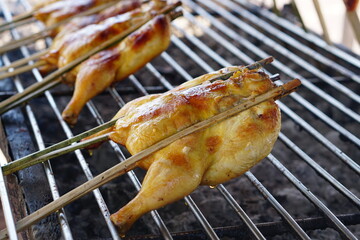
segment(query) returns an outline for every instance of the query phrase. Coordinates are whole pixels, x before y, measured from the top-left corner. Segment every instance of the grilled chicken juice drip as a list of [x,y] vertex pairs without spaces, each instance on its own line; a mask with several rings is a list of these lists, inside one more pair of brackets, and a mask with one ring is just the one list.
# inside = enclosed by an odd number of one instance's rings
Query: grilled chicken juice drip
[[[111,215],[111,219],[123,235],[130,228],[135,221],[145,213],[161,207],[180,199],[194,191],[200,184],[214,186],[241,175],[269,154],[278,136],[280,130],[281,120],[279,108],[273,100],[269,100],[203,130],[189,135],[174,142],[162,149],[138,162],[137,166],[148,170],[141,189],[135,198],[117,212]],[[268,75],[256,69],[251,70],[242,68],[226,80],[208,81],[215,77],[237,68],[231,67],[214,73],[205,75],[183,84],[167,93],[142,97],[126,104],[114,117],[119,119],[115,126],[100,133],[110,132],[110,138],[114,141],[125,146],[131,154],[135,154],[163,139],[187,127],[224,111],[254,96],[264,93],[274,87]]]
[[140,29],[131,34],[118,44],[110,48],[96,54],[81,64],[66,76],[68,81],[75,81],[75,88],[73,96],[71,100],[63,112],[62,116],[69,124],[75,124],[79,114],[86,102],[103,91],[112,84],[118,81],[121,81],[141,68],[147,63],[160,54],[169,46],[171,33],[170,16],[159,15],[140,28]]

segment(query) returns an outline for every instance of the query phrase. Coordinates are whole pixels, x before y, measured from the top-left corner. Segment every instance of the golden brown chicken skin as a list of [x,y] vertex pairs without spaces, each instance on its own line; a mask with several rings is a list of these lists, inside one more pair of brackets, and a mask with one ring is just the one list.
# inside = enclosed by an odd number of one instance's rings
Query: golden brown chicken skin
[[37,10],[34,14],[34,17],[40,21],[42,21],[46,26],[50,26],[68,18],[75,15],[94,7],[113,1],[114,0],[77,0],[73,1],[69,0],[64,0],[62,1],[57,1]]
[[123,32],[134,24],[135,22],[140,21],[144,18],[144,14],[139,9],[109,18],[98,24],[93,24],[83,28],[82,29],[69,34],[63,37],[60,45],[58,41],[53,45],[49,53],[45,56],[42,59],[59,68],[63,67],[85,54],[103,42]]
[[[148,170],[139,193],[134,199],[117,212],[111,215],[111,219],[123,235],[131,227],[134,222],[146,212],[157,209],[184,197],[192,192],[201,184],[214,186],[241,175],[258,162],[269,154],[276,140],[280,130],[281,120],[279,108],[273,100],[269,100],[203,130],[189,135],[174,142],[161,150],[138,162],[137,166]],[[250,98],[272,89],[274,85],[266,74],[257,70],[242,69],[226,80],[208,81],[221,74],[236,68],[230,67],[215,73],[205,75],[183,84],[169,92],[162,94],[146,96],[129,103],[116,114],[115,118],[119,118],[115,126],[100,133],[110,132],[110,139],[125,146],[131,154],[135,154],[163,139],[193,124],[208,118]]]
[[71,100],[63,112],[62,116],[69,124],[75,124],[79,114],[86,102],[103,91],[112,84],[116,82],[124,79],[142,67],[165,50],[170,43],[171,28],[169,16],[159,15],[146,24],[138,30],[126,37],[122,42],[115,46],[106,50],[100,52],[90,58],[69,74],[67,75],[67,79],[71,81],[76,76],[74,93]]
[[[127,22],[129,22],[131,17],[135,17],[136,13],[127,15],[122,15],[135,9],[139,9],[141,5],[141,0],[123,0],[114,6],[104,10],[96,14],[73,19],[73,20],[63,26],[54,39],[48,53],[40,58],[47,64],[41,66],[40,70],[44,74],[57,68],[61,67],[74,60],[97,45],[118,33],[123,29]],[[64,59],[60,65],[59,62],[59,58]]]

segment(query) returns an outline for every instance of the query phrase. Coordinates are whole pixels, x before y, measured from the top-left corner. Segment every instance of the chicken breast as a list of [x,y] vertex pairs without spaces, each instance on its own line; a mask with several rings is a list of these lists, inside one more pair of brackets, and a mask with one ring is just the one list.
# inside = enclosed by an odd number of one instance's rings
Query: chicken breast
[[[111,219],[119,229],[120,233],[125,234],[135,221],[145,213],[152,210],[157,209],[182,198],[192,192],[200,185],[207,185],[214,186],[241,175],[269,154],[279,134],[281,123],[281,118],[279,108],[273,100],[269,100],[203,130],[191,134],[172,143],[161,150],[138,162],[137,166],[148,170],[141,189],[135,198],[117,212],[111,215]],[[261,94],[273,88],[274,85],[266,74],[257,69],[236,68],[230,67],[215,73],[205,75],[183,84],[176,88],[164,94],[146,96],[129,103],[114,117],[119,119],[114,127],[99,133],[110,132],[110,139],[125,146],[131,154],[135,154],[163,139],[195,123],[199,122],[242,102],[253,96]],[[219,75],[233,70],[238,70],[228,80],[213,80]]]

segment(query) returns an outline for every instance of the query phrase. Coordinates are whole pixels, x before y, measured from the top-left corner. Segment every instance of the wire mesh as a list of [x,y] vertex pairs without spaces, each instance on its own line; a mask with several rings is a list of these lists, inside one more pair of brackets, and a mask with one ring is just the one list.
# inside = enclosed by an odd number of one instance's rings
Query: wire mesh
[[[295,93],[278,103],[283,113],[283,126],[279,139],[267,161],[263,161],[243,176],[216,187],[218,191],[205,187],[199,187],[191,196],[142,217],[129,233],[128,238],[155,239],[160,236],[166,239],[178,239],[194,236],[213,239],[227,237],[231,239],[249,238],[262,239],[277,235],[282,239],[300,238],[305,239],[328,236],[339,236],[349,239],[355,239],[360,236],[359,207],[359,145],[359,83],[360,57],[339,46],[326,46],[322,40],[312,33],[304,33],[302,29],[289,21],[242,0],[230,1],[193,1],[183,0],[184,17],[173,21],[174,32],[169,49],[138,72],[92,100],[83,111],[76,126],[71,129],[61,118],[61,111],[70,97],[69,87],[61,85],[30,101],[28,105],[20,108],[26,116],[31,133],[40,149],[97,125],[110,118],[127,102],[144,95],[166,91],[201,74],[231,65],[248,64],[272,54],[277,59],[265,69],[269,74],[280,73],[282,79],[300,78],[304,86]],[[70,204],[58,213],[59,227],[65,239],[113,238],[121,239],[109,218],[109,212],[115,211],[133,197],[140,188],[140,183],[145,173],[137,169],[93,191],[93,196],[87,196]],[[103,146],[92,155],[85,151],[80,151],[49,161],[44,167],[54,199],[129,156],[127,150],[111,142]],[[18,91],[43,78],[35,68],[31,73],[23,74],[13,79],[8,79],[0,86],[4,98],[12,91]],[[2,58],[3,65],[42,49],[51,42],[40,40],[19,50],[4,54]],[[30,8],[29,2],[8,0],[0,3],[4,18],[9,21],[13,15]],[[11,32],[12,36],[7,32],[3,33],[4,38],[18,38],[17,32],[24,33],[24,29],[20,27]],[[265,231],[264,222],[274,226],[279,223],[285,228],[279,230]],[[306,227],[302,224],[305,219],[311,219],[318,224],[326,218],[326,225],[315,224]],[[38,23],[31,23],[31,31],[37,31],[43,27]],[[344,223],[343,214],[350,214],[352,220]],[[241,230],[234,232],[230,227]],[[6,123],[6,115],[2,116]],[[16,87],[11,87],[13,81]]]

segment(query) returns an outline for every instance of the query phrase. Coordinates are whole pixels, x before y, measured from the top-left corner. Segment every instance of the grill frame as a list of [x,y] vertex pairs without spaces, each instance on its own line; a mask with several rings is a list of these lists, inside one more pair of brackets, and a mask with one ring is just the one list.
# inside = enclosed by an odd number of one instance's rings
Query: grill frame
[[[311,200],[318,204],[328,215],[328,219],[333,226],[339,230],[342,236],[349,239],[355,239],[351,231],[338,220],[334,214],[319,200],[295,177],[284,166],[274,155],[269,155],[268,160]],[[313,137],[323,144],[339,158],[359,175],[359,167],[356,162],[298,115],[284,104],[279,102],[281,110],[295,122],[311,133]],[[302,239],[308,239],[309,237],[296,221],[257,178],[250,172],[244,174],[250,181],[282,216],[293,231]],[[290,96],[306,108],[315,116],[341,134],[355,145],[360,146],[360,142],[357,137],[321,111],[296,92]],[[226,189],[223,185],[217,187],[221,194],[226,198],[248,227],[254,238],[264,240],[264,236],[256,225]],[[188,47],[180,37],[172,36],[172,45],[180,49],[200,66],[206,73],[214,70],[208,63]],[[210,239],[219,239],[218,235],[197,206],[192,198],[188,196],[185,201],[193,212],[202,226],[203,230]],[[186,40],[197,46],[219,65],[227,66],[232,65],[195,36],[185,34]],[[228,29],[223,31],[224,35],[233,36],[235,40],[247,46],[262,58],[268,56],[265,52],[233,31],[219,24],[215,19],[212,23],[218,28]],[[27,104],[25,111],[40,150],[44,148],[45,144],[40,134],[41,130],[31,107]],[[105,202],[99,190],[95,190],[94,194],[113,239],[120,239],[109,219],[109,212]],[[353,120],[359,122],[359,115],[326,93],[322,93],[321,97],[340,110]],[[214,38],[220,39],[228,49],[235,52],[244,64],[253,62],[254,60],[242,53],[230,42],[211,30],[206,30]],[[60,112],[54,97],[49,91],[44,94],[55,112],[57,118],[67,137],[74,135],[71,130],[61,119]],[[319,88],[277,60],[272,66],[283,70],[289,77],[300,77],[303,81],[304,86],[318,92]],[[166,51],[160,56],[166,61],[186,80],[192,79],[191,75],[172,58]],[[146,65],[145,69],[154,75],[165,89],[172,89],[172,85],[151,63]],[[172,239],[170,232],[165,225],[157,211],[151,213],[164,239]],[[304,159],[312,160],[313,168],[320,173],[325,173],[318,165],[313,165],[317,162],[309,156],[305,155],[289,142],[281,135],[279,141],[285,142]],[[56,188],[55,179],[50,179],[53,174],[50,163],[45,163],[44,165],[53,193],[54,200],[60,196]],[[60,212],[60,216],[63,235],[65,239],[73,239],[72,235],[64,213]],[[81,151],[77,151],[76,155],[88,179],[92,179],[92,174]],[[94,102],[88,102],[87,107],[99,125],[103,122],[102,116],[96,108]],[[136,76],[130,76],[129,80],[142,95],[149,94]],[[120,108],[125,102],[114,87],[108,90]],[[116,144],[110,143],[120,161],[126,158],[127,154]],[[349,54],[335,47],[325,46],[326,50],[341,56]],[[323,41],[315,36],[307,33],[306,37],[319,46],[324,46]],[[140,182],[136,177],[134,172],[127,173],[137,190],[140,186]],[[272,44],[271,39],[263,35],[251,31],[253,36]],[[18,91],[22,91],[22,84],[20,80],[14,80]],[[27,47],[21,47],[21,52],[26,57],[29,53]],[[37,70],[32,70],[38,82],[42,79]],[[197,14],[202,15],[201,13],[210,14],[206,11],[202,12],[201,8],[190,7],[197,10]],[[231,12],[227,11],[222,15],[234,20]],[[21,0],[22,4],[29,10],[30,6],[25,0]],[[335,182],[335,187],[339,189],[347,188]],[[351,64],[356,64],[356,57],[350,57]],[[13,225],[13,221],[7,217],[10,229]],[[197,4],[202,2],[191,3],[187,1],[183,1],[185,5]],[[3,61],[8,65],[9,61],[4,54]],[[353,94],[349,93],[354,101],[358,98]],[[9,209],[10,205],[5,202],[4,209]],[[332,78],[325,77],[330,83],[334,82]],[[0,186],[3,190],[4,184],[0,180]],[[186,12],[184,17],[191,18]],[[15,239],[16,234],[10,235]],[[284,54],[289,52],[284,51],[280,49]],[[2,4],[2,9],[7,8]],[[237,3],[245,1],[237,0]],[[284,25],[284,21],[278,21]],[[300,64],[305,61],[301,59]],[[17,36],[14,30],[13,35]],[[269,16],[274,17],[269,12]],[[243,24],[246,22],[237,22]],[[358,205],[359,201],[355,199]],[[297,32],[301,31],[297,28]]]

